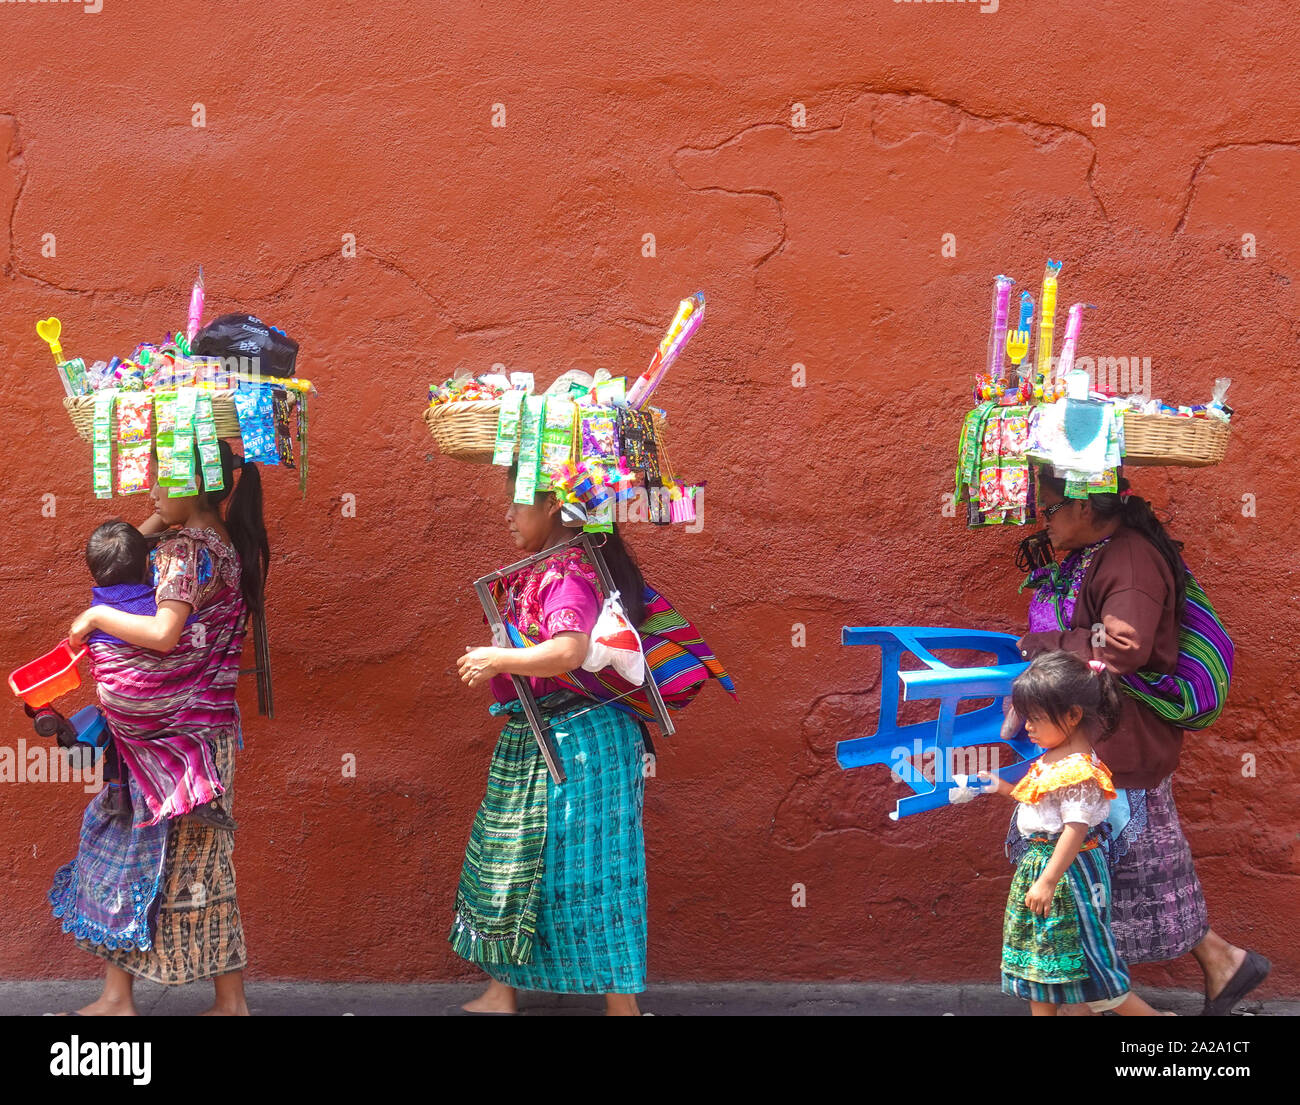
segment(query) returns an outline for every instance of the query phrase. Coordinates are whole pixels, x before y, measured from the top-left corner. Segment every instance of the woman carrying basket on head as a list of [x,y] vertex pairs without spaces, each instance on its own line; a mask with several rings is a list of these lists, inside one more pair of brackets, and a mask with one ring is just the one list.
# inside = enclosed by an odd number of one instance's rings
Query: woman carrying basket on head
[[[216,993],[210,1015],[247,1015],[242,976],[247,957],[236,896],[232,830],[186,817],[139,826],[107,809],[109,792],[106,788],[86,807],[77,857],[58,871],[50,896],[54,913],[81,948],[107,961],[103,994],[74,1015],[136,1015],[132,991],[134,976],[169,985],[213,978]],[[99,629],[131,645],[160,653],[169,671],[165,695],[175,733],[193,739],[198,754],[209,757],[222,786],[220,803],[225,816],[231,813],[234,754],[241,738],[235,690],[249,614],[260,613],[269,556],[258,467],[241,462],[224,439],[220,444],[223,487],[181,498],[160,485],[151,491],[155,512],[139,529],[146,534],[163,534],[150,562],[158,613],[147,617],[97,605],[77,616],[69,636],[75,645]],[[132,774],[132,805],[145,810],[144,795]]]
[[[468,687],[490,686],[496,700],[490,712],[507,718],[492,759],[486,797],[474,820],[460,882],[450,940],[458,955],[481,966],[492,979],[485,993],[462,1007],[468,1013],[515,1013],[517,989],[605,995],[607,1015],[640,1015],[636,995],[646,988],[646,877],[642,817],[646,731],[633,715],[596,697],[606,697],[596,679],[577,680],[602,603],[598,575],[579,547],[570,547],[507,578],[500,607],[505,620],[536,648],[484,647],[469,649],[459,660],[460,676]],[[569,541],[574,534],[561,521],[561,502],[550,492],[538,492],[531,504],[511,504],[505,518],[517,548],[530,555]],[[617,531],[605,535],[601,550],[632,626],[641,625],[648,597],[658,610],[663,599],[647,586]],[[508,676],[528,676],[566,777],[559,785],[550,776]],[[731,682],[691,629],[696,648],[687,643],[678,651],[699,660],[696,688],[712,673],[730,690]],[[606,683],[618,683],[618,676],[601,674]],[[515,470],[511,468],[508,488],[514,489]]]
[[[1117,491],[1067,499],[1065,481],[1040,470],[1038,502],[1052,546],[1064,559],[1033,571],[1025,584],[1036,587],[1029,611],[1029,632],[1019,643],[1027,660],[1059,648],[1088,660],[1098,660],[1123,681],[1139,672],[1173,673],[1180,656],[1180,628],[1188,608],[1188,579],[1179,544],[1171,539],[1149,505],[1120,479]],[[1115,842],[1112,928],[1119,953],[1129,964],[1173,959],[1192,952],[1206,980],[1204,1015],[1224,1015],[1268,975],[1270,963],[1261,955],[1232,945],[1210,929],[1204,896],[1174,803],[1171,778],[1178,765],[1184,732],[1133,693],[1124,693],[1116,728],[1098,749],[1112,773],[1116,787],[1126,792],[1130,815]],[[1219,673],[1225,694],[1227,671]],[[1007,726],[1019,727],[1013,713]]]

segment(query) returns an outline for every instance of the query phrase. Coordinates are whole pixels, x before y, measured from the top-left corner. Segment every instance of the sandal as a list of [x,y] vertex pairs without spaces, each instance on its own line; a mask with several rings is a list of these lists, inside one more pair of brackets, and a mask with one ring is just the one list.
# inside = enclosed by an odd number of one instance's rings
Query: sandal
[[1266,979],[1271,970],[1271,964],[1269,960],[1255,952],[1248,951],[1245,959],[1217,997],[1211,1000],[1207,997],[1200,1016],[1226,1016],[1239,1001]]
[[237,822],[221,808],[217,801],[214,800],[203,805],[195,807],[188,813],[182,816],[188,817],[214,828],[233,832],[237,827]]

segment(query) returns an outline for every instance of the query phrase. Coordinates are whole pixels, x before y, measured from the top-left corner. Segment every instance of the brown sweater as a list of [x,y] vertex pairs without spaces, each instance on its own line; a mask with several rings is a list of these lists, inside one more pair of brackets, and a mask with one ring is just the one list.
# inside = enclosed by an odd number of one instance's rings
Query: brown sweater
[[[1166,560],[1144,535],[1122,525],[1094,558],[1083,581],[1069,631],[1029,633],[1020,640],[1020,647],[1030,660],[1041,652],[1062,649],[1086,659],[1102,659],[1114,675],[1143,671],[1172,672],[1179,650],[1173,574]],[[1161,719],[1127,693],[1121,692],[1121,712],[1115,732],[1099,741],[1096,750],[1120,788],[1153,789],[1177,768],[1184,731]],[[1093,647],[1093,626],[1104,625],[1104,645]]]

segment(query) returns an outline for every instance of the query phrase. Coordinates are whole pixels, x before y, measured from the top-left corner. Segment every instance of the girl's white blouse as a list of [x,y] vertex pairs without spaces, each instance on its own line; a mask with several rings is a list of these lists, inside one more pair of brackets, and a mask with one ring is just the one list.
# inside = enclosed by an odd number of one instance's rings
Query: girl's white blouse
[[1092,828],[1108,817],[1110,801],[1095,781],[1087,780],[1051,791],[1043,795],[1036,804],[1020,803],[1017,814],[1017,829],[1023,837],[1039,834],[1055,835],[1062,831],[1065,823],[1082,822]]

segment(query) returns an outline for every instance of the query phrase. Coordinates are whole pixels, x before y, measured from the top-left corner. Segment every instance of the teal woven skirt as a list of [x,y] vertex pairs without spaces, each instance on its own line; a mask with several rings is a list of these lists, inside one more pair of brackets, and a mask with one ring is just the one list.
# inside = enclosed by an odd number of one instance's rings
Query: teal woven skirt
[[[473,957],[492,978],[520,989],[568,993],[640,993],[645,989],[647,900],[643,833],[644,743],[639,725],[626,714],[608,705],[588,710],[589,702],[576,714],[559,714],[553,721],[552,738],[567,781],[558,785],[546,774],[545,835],[539,874],[528,898],[536,915],[527,962],[501,962],[503,956]],[[516,757],[536,745],[514,702],[510,704],[509,718],[494,753],[492,777],[510,769],[497,761],[503,757]],[[467,855],[460,892],[474,895],[471,853]],[[478,819],[487,816],[493,797],[490,791]],[[527,947],[527,941],[517,940],[514,947]],[[453,928],[453,946],[459,945]]]

